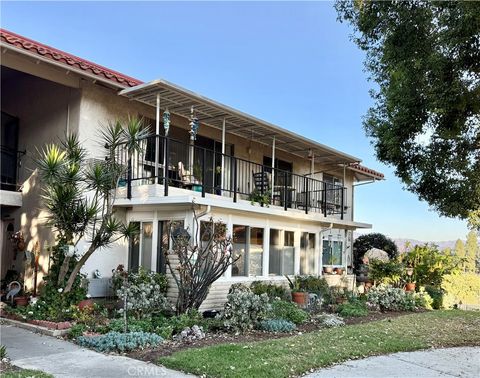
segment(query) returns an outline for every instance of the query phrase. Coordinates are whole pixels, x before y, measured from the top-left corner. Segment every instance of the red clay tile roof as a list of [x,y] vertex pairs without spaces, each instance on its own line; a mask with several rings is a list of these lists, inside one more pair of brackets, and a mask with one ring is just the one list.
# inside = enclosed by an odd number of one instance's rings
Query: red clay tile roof
[[377,179],[384,179],[384,174],[381,173],[372,169],[366,167],[358,163],[354,163],[350,164],[350,167],[358,171],[363,172]]
[[44,58],[64,64],[67,67],[79,69],[91,74],[96,75],[120,85],[124,87],[132,87],[142,83],[143,82],[133,78],[86,60],[32,40],[1,28],[0,31],[0,41],[10,45],[38,55]]

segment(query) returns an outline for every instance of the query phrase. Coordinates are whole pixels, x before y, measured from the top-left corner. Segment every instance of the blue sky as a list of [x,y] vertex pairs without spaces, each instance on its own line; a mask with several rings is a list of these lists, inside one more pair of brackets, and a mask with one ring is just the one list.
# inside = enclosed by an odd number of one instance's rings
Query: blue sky
[[246,112],[361,158],[364,164],[385,174],[386,181],[356,188],[355,219],[374,224],[373,230],[393,237],[412,238],[426,241],[464,238],[467,232],[466,222],[440,217],[412,194],[404,190],[390,168],[377,161],[360,122],[371,103],[368,92],[371,87],[363,70],[363,53],[349,40],[350,26],[337,22],[332,2],[276,3],[180,2],[176,3],[154,2],[137,3],[91,2],[76,3],[56,2],[49,3],[1,2],[1,23],[3,28],[66,51],[145,81],[161,77]]

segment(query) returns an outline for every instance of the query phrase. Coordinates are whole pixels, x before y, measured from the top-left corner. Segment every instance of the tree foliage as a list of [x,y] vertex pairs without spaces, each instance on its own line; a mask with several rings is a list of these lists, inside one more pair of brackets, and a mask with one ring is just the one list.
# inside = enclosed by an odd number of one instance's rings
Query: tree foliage
[[368,234],[362,235],[355,239],[353,246],[353,250],[354,266],[357,267],[362,263],[362,259],[367,251],[373,248],[376,248],[384,251],[388,254],[390,259],[395,259],[398,254],[398,248],[393,240],[380,233],[372,233]]
[[[89,246],[87,251],[79,256],[71,256],[66,253],[58,273],[57,285],[62,288],[65,294],[69,293],[83,265],[96,250],[107,248],[121,238],[131,236],[136,230],[131,226],[123,224],[115,215],[114,203],[116,191],[119,181],[125,175],[126,167],[117,160],[119,149],[125,149],[129,155],[139,150],[148,133],[139,118],[129,118],[126,122],[118,121],[111,123],[101,131],[100,143],[104,150],[104,159],[88,159],[86,151],[75,134],[69,135],[61,143],[46,145],[40,153],[37,163],[42,182],[43,202],[48,212],[47,222],[58,234],[59,245],[65,252],[68,245],[75,245],[81,240],[86,240]],[[77,262],[70,268],[73,258]]]
[[355,32],[352,40],[366,53],[365,66],[377,88],[371,93],[375,102],[364,119],[364,126],[373,143],[379,160],[395,167],[395,172],[408,188],[442,215],[467,219],[471,213],[480,208],[480,2],[444,1],[440,2],[422,1],[365,1],[337,1],[336,6],[340,20],[352,24]]

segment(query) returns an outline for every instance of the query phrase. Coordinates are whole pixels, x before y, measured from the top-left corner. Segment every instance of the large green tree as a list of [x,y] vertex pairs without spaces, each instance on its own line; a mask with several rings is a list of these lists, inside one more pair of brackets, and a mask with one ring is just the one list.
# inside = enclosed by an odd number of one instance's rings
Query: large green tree
[[442,215],[465,219],[474,211],[480,209],[480,2],[378,1],[337,1],[336,6],[340,20],[349,22],[354,28],[353,39],[360,48],[366,52],[365,66],[376,86],[371,92],[374,102],[364,120],[364,126],[373,143],[379,160],[393,166],[396,174],[408,188]]

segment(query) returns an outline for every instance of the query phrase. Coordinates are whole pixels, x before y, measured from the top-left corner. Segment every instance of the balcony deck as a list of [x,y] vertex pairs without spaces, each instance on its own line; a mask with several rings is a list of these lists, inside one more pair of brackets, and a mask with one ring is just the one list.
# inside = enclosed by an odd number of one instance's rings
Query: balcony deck
[[325,217],[343,217],[348,207],[346,201],[346,187],[335,185],[306,176],[282,170],[201,147],[185,143],[163,136],[158,135],[145,138],[142,142],[142,152],[129,155],[122,146],[117,151],[117,160],[126,168],[124,178],[120,181],[117,203],[128,203],[131,198],[141,199],[141,202],[150,203],[149,198],[162,197],[194,197],[214,199],[223,201],[278,210],[321,214]]

